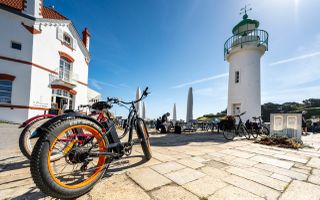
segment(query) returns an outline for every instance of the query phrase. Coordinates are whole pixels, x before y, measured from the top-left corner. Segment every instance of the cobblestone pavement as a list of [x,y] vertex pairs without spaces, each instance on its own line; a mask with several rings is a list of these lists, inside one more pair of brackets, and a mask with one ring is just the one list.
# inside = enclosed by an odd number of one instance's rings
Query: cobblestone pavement
[[[299,151],[261,145],[242,139],[230,142],[223,139],[222,135],[209,133],[203,133],[197,134],[193,133],[184,135],[164,134],[151,136],[153,159],[145,163],[143,158],[141,148],[137,145],[132,155],[113,163],[105,177],[87,194],[78,199],[133,199],[137,200],[158,199],[184,199],[188,200],[197,199],[242,199],[246,200],[253,199],[294,199],[303,200],[320,199],[320,134],[304,137],[304,142],[314,148],[304,148]],[[17,149],[1,149],[0,154],[0,199],[50,199],[36,188],[30,176],[29,163],[20,153]]]

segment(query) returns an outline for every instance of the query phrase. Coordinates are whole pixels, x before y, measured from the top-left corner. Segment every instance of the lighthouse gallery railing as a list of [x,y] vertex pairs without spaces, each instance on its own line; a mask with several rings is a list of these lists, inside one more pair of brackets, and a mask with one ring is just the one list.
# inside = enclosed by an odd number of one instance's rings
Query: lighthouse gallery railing
[[241,46],[241,49],[243,44],[251,42],[257,42],[257,46],[263,45],[267,48],[265,49],[268,50],[268,34],[266,31],[257,29],[252,30],[243,32],[242,32],[236,35],[231,36],[225,43],[224,46],[224,56],[226,56],[233,47]]

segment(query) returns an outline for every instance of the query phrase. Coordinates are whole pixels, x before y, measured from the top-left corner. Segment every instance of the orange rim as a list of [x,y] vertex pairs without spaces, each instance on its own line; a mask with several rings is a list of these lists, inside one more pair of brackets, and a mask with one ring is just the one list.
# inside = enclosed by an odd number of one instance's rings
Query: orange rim
[[89,131],[95,138],[97,140],[101,139],[101,140],[98,145],[99,145],[99,151],[102,152],[106,152],[106,144],[101,135],[97,130],[87,125],[76,125],[69,127],[61,132],[55,139],[52,143],[49,150],[47,160],[48,168],[50,175],[55,182],[62,187],[70,189],[74,189],[81,188],[88,185],[89,184],[97,178],[97,177],[101,172],[103,170],[106,159],[106,156],[99,156],[98,158],[98,162],[95,170],[90,177],[74,185],[69,185],[62,182],[55,176],[55,173],[51,164],[51,157],[54,147],[57,142],[59,138],[69,131],[73,129],[84,129]]

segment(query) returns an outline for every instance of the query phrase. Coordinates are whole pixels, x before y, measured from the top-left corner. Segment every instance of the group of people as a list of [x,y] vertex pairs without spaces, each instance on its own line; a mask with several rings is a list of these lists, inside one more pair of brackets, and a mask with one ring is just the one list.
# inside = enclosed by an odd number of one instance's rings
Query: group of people
[[170,131],[170,128],[174,127],[173,126],[172,122],[170,122],[169,117],[170,117],[170,113],[168,112],[164,114],[163,114],[161,118],[160,116],[157,120],[156,125],[156,130],[160,130],[162,134],[163,133],[166,133]]

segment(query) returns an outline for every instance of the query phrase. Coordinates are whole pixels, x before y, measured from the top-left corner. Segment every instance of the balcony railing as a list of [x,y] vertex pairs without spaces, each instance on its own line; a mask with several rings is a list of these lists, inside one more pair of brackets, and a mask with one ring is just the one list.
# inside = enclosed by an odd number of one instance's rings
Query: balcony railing
[[61,80],[68,83],[72,83],[72,84],[76,83],[76,79],[77,81],[79,77],[78,74],[68,70],[69,71],[63,70],[65,71],[59,71],[59,69],[56,69],[58,70],[54,70],[58,72],[58,74],[50,74],[49,79],[50,79],[50,83],[56,80]]
[[265,49],[268,50],[268,34],[266,31],[257,29],[253,29],[255,30],[246,31],[230,37],[225,43],[224,46],[224,54],[225,58],[226,56],[230,51],[232,48],[240,46],[242,49],[243,44],[248,43],[256,43],[257,45],[258,46],[263,45],[267,48]]

